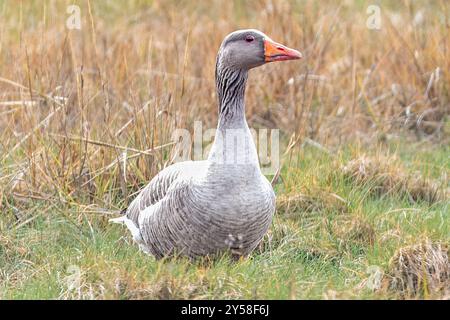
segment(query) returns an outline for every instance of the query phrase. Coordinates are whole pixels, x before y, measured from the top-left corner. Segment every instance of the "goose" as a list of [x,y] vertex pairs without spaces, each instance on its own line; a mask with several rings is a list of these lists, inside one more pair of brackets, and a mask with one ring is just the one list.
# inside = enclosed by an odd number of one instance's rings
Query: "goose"
[[212,256],[229,251],[233,257],[244,257],[249,255],[257,246],[269,228],[275,209],[275,194],[271,184],[261,172],[255,145],[245,117],[244,95],[249,70],[269,62],[299,59],[303,57],[300,52],[275,42],[263,33],[254,29],[247,29],[233,32],[225,37],[220,47],[216,61],[215,77],[219,111],[217,131],[208,158],[201,161],[184,161],[173,164],[160,171],[138,195],[126,210],[123,216],[110,221],[126,225],[140,249],[158,259],[174,255],[195,258],[208,255]]

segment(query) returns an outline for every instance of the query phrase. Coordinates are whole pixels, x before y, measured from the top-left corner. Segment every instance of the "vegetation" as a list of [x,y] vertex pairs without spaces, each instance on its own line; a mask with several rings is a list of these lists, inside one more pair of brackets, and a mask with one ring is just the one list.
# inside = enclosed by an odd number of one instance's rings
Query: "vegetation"
[[[128,1],[24,1],[0,0],[0,298],[167,299],[189,298],[348,299],[368,298],[383,299],[450,299],[449,125],[450,101],[450,4],[446,1],[378,1],[382,13],[379,31],[366,27],[368,1],[347,1],[340,5],[335,1],[215,1],[209,2],[132,0]],[[277,198],[277,210],[272,227],[257,250],[248,258],[235,262],[226,255],[216,260],[189,261],[180,257],[158,261],[140,252],[124,228],[108,223],[160,169],[172,162],[175,151],[171,136],[176,127],[192,130],[194,121],[202,121],[203,129],[214,128],[218,119],[214,83],[215,54],[224,36],[232,30],[250,27],[262,30],[275,40],[302,51],[305,57],[302,62],[271,64],[251,72],[246,96],[247,118],[251,127],[280,128],[282,170],[274,182]],[[67,28],[67,5],[80,6],[81,30]]]

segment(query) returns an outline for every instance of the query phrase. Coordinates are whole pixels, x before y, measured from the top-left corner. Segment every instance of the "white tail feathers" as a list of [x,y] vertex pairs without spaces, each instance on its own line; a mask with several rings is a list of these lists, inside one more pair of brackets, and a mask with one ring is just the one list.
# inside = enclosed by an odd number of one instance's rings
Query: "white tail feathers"
[[126,216],[122,216],[120,217],[107,220],[111,223],[115,223],[122,224],[126,223],[124,221],[124,219],[127,219]]
[[142,243],[143,241],[142,237],[141,236],[139,228],[135,225],[133,221],[129,219],[125,216],[122,216],[117,218],[109,219],[109,222],[114,223],[123,224],[128,228],[132,235],[134,241],[138,243]]

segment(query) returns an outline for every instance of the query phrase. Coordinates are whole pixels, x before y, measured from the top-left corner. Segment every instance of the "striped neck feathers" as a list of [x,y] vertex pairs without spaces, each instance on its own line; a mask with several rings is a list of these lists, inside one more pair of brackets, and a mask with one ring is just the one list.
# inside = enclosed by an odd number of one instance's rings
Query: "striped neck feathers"
[[214,143],[211,149],[209,156],[209,161],[219,164],[231,165],[233,168],[237,165],[244,165],[247,171],[250,164],[252,168],[257,168],[259,173],[259,165],[257,151],[250,131],[247,124],[245,116],[245,107],[244,100],[246,84],[248,74],[247,70],[221,64],[219,58],[216,67],[216,84],[219,106],[219,122]]
[[244,101],[245,95],[245,91],[248,74],[247,70],[240,69],[223,65],[218,58],[216,65],[216,85],[219,107],[219,128],[224,127],[232,126],[239,123],[245,122],[245,105]]

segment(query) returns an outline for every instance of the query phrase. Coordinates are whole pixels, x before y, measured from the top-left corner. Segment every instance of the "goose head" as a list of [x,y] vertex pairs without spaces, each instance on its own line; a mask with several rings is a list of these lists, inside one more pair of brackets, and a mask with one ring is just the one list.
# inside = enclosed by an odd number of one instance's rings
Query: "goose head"
[[266,34],[254,29],[247,29],[233,32],[224,39],[219,50],[217,62],[219,66],[241,70],[249,70],[269,62],[302,59],[302,54],[298,51],[287,47],[270,39]]

